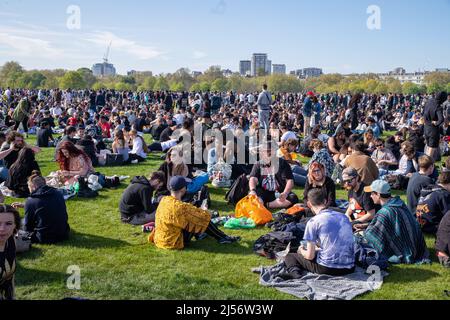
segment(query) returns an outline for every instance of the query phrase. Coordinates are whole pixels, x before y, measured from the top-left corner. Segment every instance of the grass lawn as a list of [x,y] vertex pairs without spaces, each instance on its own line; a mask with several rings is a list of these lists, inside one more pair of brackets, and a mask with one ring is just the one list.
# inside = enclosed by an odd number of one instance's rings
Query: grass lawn
[[[253,241],[270,230],[264,228],[248,231],[226,231],[232,235],[242,236],[240,244],[220,245],[210,239],[192,243],[183,251],[162,251],[147,242],[147,237],[140,229],[120,223],[118,205],[120,196],[130,181],[126,181],[118,190],[102,190],[97,199],[74,199],[67,202],[70,224],[72,229],[70,241],[55,246],[35,245],[30,252],[19,255],[16,277],[16,293],[18,299],[60,299],[68,297],[81,297],[91,299],[252,299],[293,299],[293,297],[273,289],[260,286],[258,275],[252,273],[249,269],[262,265],[271,265],[275,263],[252,253]],[[358,299],[450,299],[444,294],[444,290],[450,290],[450,272],[439,265],[434,254],[434,237],[427,237],[427,243],[434,262],[430,266],[392,266],[381,290],[362,296]],[[147,175],[156,169],[162,161],[159,155],[153,154],[144,164],[122,167],[99,169],[105,175]],[[233,208],[224,202],[225,191],[211,187],[212,208],[224,215],[233,214]],[[68,277],[67,268],[72,265],[81,267],[81,287],[79,291],[67,290],[66,283]],[[47,149],[37,156],[42,172],[46,175],[58,168],[52,160],[54,149]],[[346,193],[340,189],[337,198],[346,199]],[[300,196],[303,190],[295,189]],[[7,199],[7,203],[12,203],[14,199]],[[35,142],[33,137],[28,143]]]

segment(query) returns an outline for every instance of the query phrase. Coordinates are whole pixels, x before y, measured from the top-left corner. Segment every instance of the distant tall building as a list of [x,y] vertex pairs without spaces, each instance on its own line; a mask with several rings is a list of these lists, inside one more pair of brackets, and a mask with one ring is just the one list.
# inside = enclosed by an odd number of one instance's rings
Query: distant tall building
[[267,68],[267,64],[268,56],[267,54],[258,53],[254,53],[252,57],[251,66],[251,75],[254,77],[258,76],[258,73],[261,71],[266,72]]
[[239,66],[239,71],[242,76],[244,76],[251,75],[252,63],[252,61],[248,60],[241,60]]
[[305,69],[301,69],[301,77],[303,78],[318,77],[322,75],[323,73],[322,69],[318,68],[303,68]]
[[406,70],[404,68],[400,67],[395,69],[389,74],[398,75],[402,75],[406,74]]
[[266,70],[265,68],[266,75],[271,75],[272,71],[272,61],[270,60],[266,60]]
[[98,63],[93,65],[92,70],[94,76],[98,77],[102,77],[115,76],[116,74],[116,70],[113,64],[112,64],[105,62],[103,63]]
[[273,64],[273,74],[286,74],[286,65],[284,64]]

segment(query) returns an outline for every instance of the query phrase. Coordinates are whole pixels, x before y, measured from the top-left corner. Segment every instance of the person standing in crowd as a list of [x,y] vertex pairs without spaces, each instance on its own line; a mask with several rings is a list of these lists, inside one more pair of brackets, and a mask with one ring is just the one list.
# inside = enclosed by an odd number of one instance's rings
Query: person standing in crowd
[[271,110],[272,100],[271,94],[267,91],[268,89],[267,83],[263,85],[263,90],[259,95],[257,102],[258,108],[258,118],[261,128],[262,129],[266,130],[267,133],[269,129],[269,123]]
[[424,115],[425,126],[424,127],[424,133],[426,141],[426,149],[425,153],[436,161],[439,156],[439,150],[440,136],[439,127],[443,124],[444,120],[442,105],[445,101],[448,95],[444,92],[441,92],[433,98],[429,100],[425,106],[423,115]]
[[305,139],[310,133],[311,118],[313,113],[313,99],[315,96],[313,92],[308,92],[303,107],[303,112],[304,124],[303,126],[304,130],[303,134]]

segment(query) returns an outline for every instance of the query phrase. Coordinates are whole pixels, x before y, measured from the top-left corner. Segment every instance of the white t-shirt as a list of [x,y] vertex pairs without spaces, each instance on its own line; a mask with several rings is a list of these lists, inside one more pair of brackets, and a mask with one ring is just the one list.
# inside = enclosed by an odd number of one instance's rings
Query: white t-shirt
[[174,118],[175,120],[177,125],[182,125],[185,119],[185,115],[183,114],[176,114],[175,116],[174,114]]
[[58,106],[50,108],[50,111],[53,117],[58,117],[62,114],[62,110],[61,107]]

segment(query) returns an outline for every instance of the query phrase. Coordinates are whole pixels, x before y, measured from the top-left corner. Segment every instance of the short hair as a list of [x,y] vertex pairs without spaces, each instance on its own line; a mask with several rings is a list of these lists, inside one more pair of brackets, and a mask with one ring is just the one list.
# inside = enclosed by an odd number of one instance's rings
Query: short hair
[[7,142],[10,144],[14,141],[16,137],[19,137],[23,139],[25,137],[22,134],[16,131],[12,131],[8,134],[7,138]]
[[438,178],[438,183],[443,185],[450,184],[450,158],[448,158],[445,163],[445,165],[441,173]]
[[165,180],[165,173],[161,171],[157,171],[153,173],[152,173],[150,177],[150,180],[158,180],[162,182],[166,181]]
[[267,84],[263,84],[263,89],[266,90],[267,90],[268,87]]
[[350,148],[355,151],[364,152],[365,146],[363,142],[361,141],[356,141],[352,143],[351,142]]
[[28,182],[29,184],[33,184],[36,188],[39,188],[46,185],[46,181],[44,177],[43,178],[39,171],[35,170],[31,173],[33,174],[28,178]]
[[428,155],[424,155],[420,157],[419,156],[418,162],[419,168],[426,170],[427,170],[434,165],[434,160],[430,157]]
[[291,138],[287,140],[283,143],[283,146],[292,146],[297,147],[299,143],[297,139]]
[[318,149],[322,149],[324,148],[324,144],[321,140],[317,139],[315,139],[311,141],[309,146],[310,150],[312,150],[316,148]]
[[316,188],[311,190],[310,190],[307,195],[308,201],[314,206],[324,205],[326,200],[323,192],[320,188]]
[[413,156],[415,153],[415,148],[413,144],[411,142],[407,141],[405,142],[403,142],[401,146],[404,148],[404,153],[408,156]]

